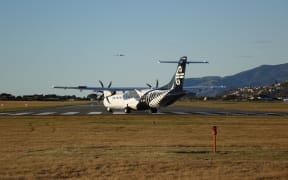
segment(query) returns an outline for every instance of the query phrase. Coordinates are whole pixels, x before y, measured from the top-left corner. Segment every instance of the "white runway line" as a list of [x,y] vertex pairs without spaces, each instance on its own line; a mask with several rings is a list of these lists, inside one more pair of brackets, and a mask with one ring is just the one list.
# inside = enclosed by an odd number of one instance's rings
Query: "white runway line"
[[23,112],[19,113],[10,114],[8,115],[17,116],[28,115],[34,113],[32,112]]
[[34,114],[32,115],[42,116],[55,114],[57,112],[41,112],[43,113]]
[[8,115],[8,113],[0,113],[0,117],[2,115]]
[[81,113],[79,112],[67,112],[65,113],[60,114],[62,115],[75,115]]
[[187,115],[191,113],[183,112],[171,112],[174,114],[183,115]]
[[156,112],[158,113],[154,113],[152,114],[160,115],[167,114],[162,112]]
[[125,112],[121,111],[117,111],[112,113],[113,114],[119,115],[122,114],[127,114]]
[[88,115],[97,115],[102,114],[102,112],[89,112]]

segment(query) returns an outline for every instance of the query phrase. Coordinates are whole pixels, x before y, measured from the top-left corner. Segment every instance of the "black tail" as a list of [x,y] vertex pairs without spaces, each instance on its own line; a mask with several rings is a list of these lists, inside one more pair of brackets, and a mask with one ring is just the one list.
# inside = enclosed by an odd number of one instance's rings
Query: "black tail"
[[[168,89],[183,90],[184,79],[185,77],[185,73],[187,61],[187,57],[185,56],[182,56],[178,62],[178,67],[177,65],[176,73],[173,76],[170,82],[166,85],[160,88],[161,89]],[[162,63],[177,63],[177,62],[171,61],[172,62],[167,61],[167,62],[162,61]]]

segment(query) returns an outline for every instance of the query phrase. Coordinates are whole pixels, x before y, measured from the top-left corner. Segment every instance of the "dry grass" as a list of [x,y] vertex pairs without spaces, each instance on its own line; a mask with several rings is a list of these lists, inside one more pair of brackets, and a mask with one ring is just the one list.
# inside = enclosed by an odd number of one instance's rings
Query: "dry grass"
[[60,106],[74,105],[85,104],[89,103],[89,101],[0,101],[0,112],[9,111],[10,111],[29,110],[37,108],[51,107]]
[[[81,116],[63,117],[59,116],[31,117],[27,116],[21,117],[12,117],[4,116],[0,117],[0,179],[139,179],[288,179],[288,117],[245,117],[213,116],[139,115],[103,115],[101,116]],[[218,154],[213,154],[211,146],[211,129],[213,125],[218,126]]]
[[282,102],[240,102],[220,101],[179,101],[175,104],[178,105],[195,107],[199,107],[215,109],[224,110],[239,110],[243,111],[262,112],[288,112],[288,103]]

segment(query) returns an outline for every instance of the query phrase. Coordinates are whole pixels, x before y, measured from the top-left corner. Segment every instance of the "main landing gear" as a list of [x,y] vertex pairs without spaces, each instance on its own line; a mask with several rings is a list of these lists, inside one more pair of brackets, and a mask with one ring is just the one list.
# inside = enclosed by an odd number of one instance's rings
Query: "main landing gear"
[[131,111],[132,110],[128,107],[124,108],[124,110],[125,113],[130,113]]
[[157,108],[151,108],[150,111],[152,113],[157,113]]

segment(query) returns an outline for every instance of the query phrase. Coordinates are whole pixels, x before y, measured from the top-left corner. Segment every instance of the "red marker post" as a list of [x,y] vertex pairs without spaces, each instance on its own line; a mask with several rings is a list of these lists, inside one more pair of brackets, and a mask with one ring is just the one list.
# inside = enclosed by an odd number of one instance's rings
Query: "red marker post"
[[216,142],[217,128],[216,126],[213,126],[212,129],[213,143],[213,151],[216,155]]

